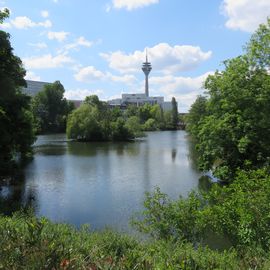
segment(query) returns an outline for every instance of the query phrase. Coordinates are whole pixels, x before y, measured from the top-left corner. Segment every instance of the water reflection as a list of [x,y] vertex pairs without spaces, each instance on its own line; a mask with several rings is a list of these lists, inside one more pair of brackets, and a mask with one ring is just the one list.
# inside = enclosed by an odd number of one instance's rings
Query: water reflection
[[172,149],[172,161],[174,162],[176,158],[177,152],[177,150],[176,149]]
[[12,215],[14,212],[22,210],[31,207],[35,207],[32,200],[34,192],[34,190],[32,194],[25,194],[25,177],[23,172],[19,169],[14,172],[14,174],[8,177],[1,180],[0,183],[0,213],[7,215]]
[[106,155],[110,152],[112,151],[116,151],[117,155],[121,156],[126,154],[131,155],[139,155],[140,147],[139,149],[138,145],[141,141],[131,142],[98,142],[89,143],[83,142],[76,142],[72,141],[67,143],[67,148],[68,154],[79,156],[96,156],[97,154],[101,154]]
[[5,213],[17,210],[22,206],[31,205],[38,216],[44,215],[53,220],[59,222],[64,221],[79,226],[84,223],[90,223],[93,229],[98,229],[108,225],[120,230],[129,231],[128,222],[131,215],[142,208],[142,204],[145,192],[154,190],[156,186],[160,187],[161,191],[167,193],[173,198],[177,198],[181,195],[186,197],[191,189],[197,189],[199,183],[198,179],[201,175],[193,167],[194,163],[190,154],[190,146],[185,131],[176,132],[155,132],[149,133],[147,138],[139,141],[126,143],[82,143],[67,141],[64,134],[40,136],[35,145],[35,157],[25,168],[21,179],[17,179],[17,186],[10,194],[6,191],[4,185],[0,184],[2,188],[0,195],[1,200],[5,200],[6,209],[0,210]]

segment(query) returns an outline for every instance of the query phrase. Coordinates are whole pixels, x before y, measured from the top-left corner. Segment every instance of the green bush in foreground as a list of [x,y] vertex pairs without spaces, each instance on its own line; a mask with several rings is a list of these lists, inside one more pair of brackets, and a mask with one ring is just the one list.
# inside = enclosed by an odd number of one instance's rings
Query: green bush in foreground
[[174,201],[169,199],[168,195],[161,193],[158,188],[153,194],[150,193],[146,194],[146,199],[144,203],[145,209],[133,223],[141,232],[147,233],[156,239],[182,241],[192,243],[195,248],[199,243],[207,243],[209,235],[214,234],[223,238],[237,253],[238,258],[242,261],[243,269],[262,269],[267,263],[269,270],[270,228],[270,176],[268,168],[251,171],[238,171],[237,175],[233,182],[228,186],[213,185],[209,192],[205,193],[192,192],[187,198],[181,198]]
[[0,217],[0,269],[113,269],[239,269],[235,252],[231,251],[221,253],[205,248],[194,249],[191,244],[187,244],[162,240],[150,242],[139,242],[128,236],[121,235],[111,231],[97,232],[90,232],[87,227],[77,230],[70,226],[63,224],[54,224],[43,218],[39,219],[21,214],[17,214],[12,217]]

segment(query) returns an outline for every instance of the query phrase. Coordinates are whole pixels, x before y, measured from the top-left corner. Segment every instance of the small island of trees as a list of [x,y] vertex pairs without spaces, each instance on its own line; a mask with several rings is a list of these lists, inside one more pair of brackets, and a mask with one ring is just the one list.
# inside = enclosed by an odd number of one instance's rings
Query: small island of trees
[[176,115],[171,111],[164,112],[158,104],[155,105],[145,104],[139,107],[131,105],[126,110],[122,111],[119,107],[114,108],[110,108],[106,102],[101,102],[96,95],[86,97],[86,98],[83,104],[69,115],[67,123],[67,134],[68,138],[80,141],[125,141],[135,139],[133,138],[144,136],[143,131],[151,131],[168,129],[172,130],[177,128],[178,117],[177,108],[173,109],[176,111]]

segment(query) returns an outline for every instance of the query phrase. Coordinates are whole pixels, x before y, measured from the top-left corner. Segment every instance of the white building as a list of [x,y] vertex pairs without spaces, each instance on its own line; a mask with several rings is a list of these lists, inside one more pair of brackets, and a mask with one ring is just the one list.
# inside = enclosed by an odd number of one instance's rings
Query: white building
[[164,97],[159,96],[155,97],[148,96],[147,97],[145,93],[140,93],[136,94],[122,94],[122,98],[114,99],[108,101],[108,104],[113,107],[114,106],[126,107],[129,105],[141,106],[145,104],[155,105],[156,104],[160,105],[161,108],[165,111],[171,110],[172,108],[172,103],[170,102],[166,102],[164,101]]

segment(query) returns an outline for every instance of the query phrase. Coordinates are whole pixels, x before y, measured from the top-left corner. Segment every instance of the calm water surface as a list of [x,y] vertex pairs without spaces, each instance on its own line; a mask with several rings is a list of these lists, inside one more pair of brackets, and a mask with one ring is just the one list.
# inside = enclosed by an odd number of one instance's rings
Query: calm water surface
[[67,222],[78,226],[85,223],[89,223],[93,229],[98,229],[109,226],[119,230],[128,230],[128,223],[132,213],[141,210],[145,192],[154,190],[157,186],[171,197],[176,199],[179,195],[186,196],[190,190],[198,188],[200,174],[195,168],[193,161],[187,134],[183,131],[169,131],[165,132],[156,132],[148,133],[146,138],[139,141],[128,143],[89,143],[67,142],[65,134],[39,136],[34,148],[35,154],[34,158],[26,167],[21,177],[23,179],[20,185],[2,185],[0,192],[1,200],[9,201],[9,207],[19,207],[20,205],[31,204],[38,216],[45,216],[56,222]]

